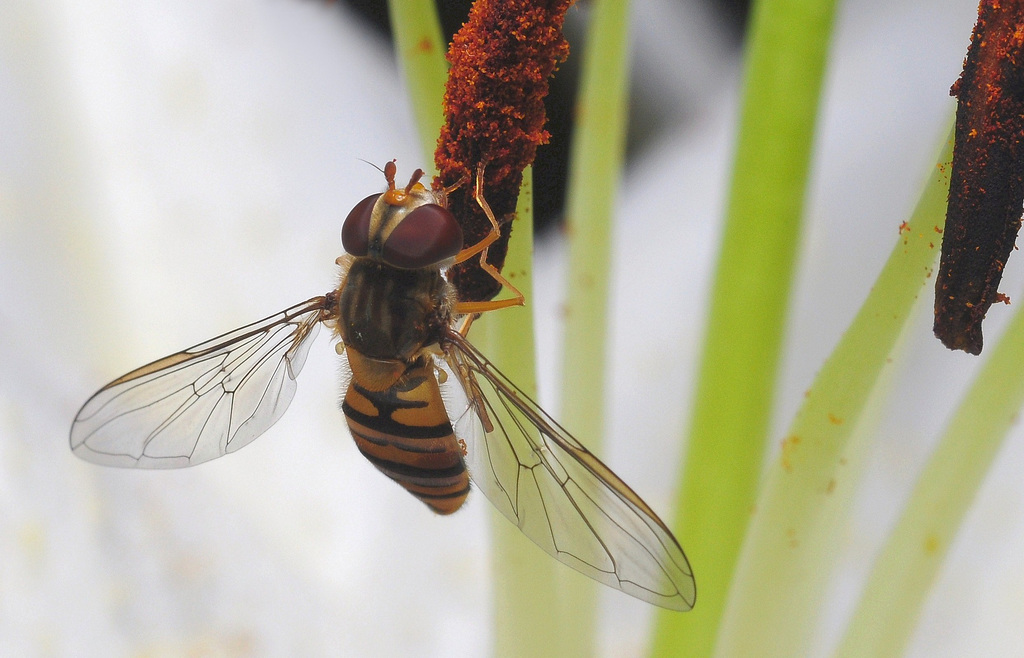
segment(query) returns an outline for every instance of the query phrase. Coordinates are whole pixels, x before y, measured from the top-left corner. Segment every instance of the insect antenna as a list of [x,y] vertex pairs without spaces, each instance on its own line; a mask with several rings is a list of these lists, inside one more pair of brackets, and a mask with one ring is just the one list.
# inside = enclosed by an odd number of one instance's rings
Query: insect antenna
[[387,182],[389,191],[395,191],[395,177],[397,169],[394,159],[385,164],[383,171]]
[[355,158],[362,162],[369,165],[378,171],[382,174],[385,174],[384,169],[383,169],[374,163],[368,160],[361,158]]
[[424,174],[424,170],[417,168],[413,173],[408,184],[407,185],[404,190],[406,194],[409,194],[414,185],[421,179]]

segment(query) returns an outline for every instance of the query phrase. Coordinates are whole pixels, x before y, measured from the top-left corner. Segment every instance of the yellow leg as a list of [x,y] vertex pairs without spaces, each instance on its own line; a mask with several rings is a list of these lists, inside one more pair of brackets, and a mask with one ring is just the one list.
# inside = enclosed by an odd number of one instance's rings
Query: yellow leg
[[[455,314],[474,314],[516,306],[525,305],[525,296],[501,274],[494,266],[487,262],[488,248],[501,234],[499,225],[492,211],[483,194],[483,184],[484,162],[478,168],[474,196],[491,225],[491,230],[481,241],[461,251],[455,258],[455,263],[461,263],[479,252],[479,266],[500,284],[503,288],[507,288],[513,297],[507,299],[456,303],[454,310]],[[468,332],[468,323],[465,328]]]
[[525,305],[525,297],[518,289],[502,276],[500,272],[486,261],[486,249],[481,256],[481,268],[494,278],[502,287],[507,288],[514,297],[498,300],[457,302],[454,307],[454,313],[459,314],[476,314],[506,308]]
[[486,250],[500,235],[500,227],[489,205],[486,201],[483,195],[483,181],[484,163],[478,167],[477,178],[474,193],[474,197],[488,219],[491,225],[491,230],[484,238],[475,244],[460,251],[455,258],[455,263],[459,263],[463,262],[474,255]]

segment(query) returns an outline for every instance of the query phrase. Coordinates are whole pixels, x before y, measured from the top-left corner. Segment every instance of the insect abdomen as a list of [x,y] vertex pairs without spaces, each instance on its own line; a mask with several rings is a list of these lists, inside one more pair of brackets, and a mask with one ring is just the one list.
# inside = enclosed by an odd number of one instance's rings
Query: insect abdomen
[[372,391],[360,384],[359,372],[353,368],[353,378],[342,405],[350,430],[359,450],[372,464],[430,507],[439,514],[450,514],[461,507],[469,491],[469,480],[462,454],[441,398],[436,378],[427,365],[411,369],[396,385],[381,391]]

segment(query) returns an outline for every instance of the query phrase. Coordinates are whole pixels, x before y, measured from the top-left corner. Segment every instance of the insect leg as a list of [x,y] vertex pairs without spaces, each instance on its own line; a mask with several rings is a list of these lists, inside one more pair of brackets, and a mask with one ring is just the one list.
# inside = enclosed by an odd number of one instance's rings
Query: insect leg
[[492,211],[483,194],[483,177],[485,162],[478,165],[476,183],[474,191],[474,198],[480,206],[491,225],[491,230],[483,239],[471,246],[464,248],[455,258],[455,264],[460,263],[481,252],[481,263],[483,264],[487,249],[501,234],[499,225]]
[[447,362],[458,377],[462,384],[470,405],[474,412],[480,420],[483,428],[486,433],[494,432],[494,426],[487,412],[483,392],[473,372],[465,362],[460,354],[453,353],[447,356]]
[[482,270],[492,277],[503,287],[509,290],[513,297],[501,300],[475,301],[458,302],[455,306],[455,313],[462,314],[480,313],[515,306],[525,305],[525,296],[500,273],[494,266],[487,262],[488,248],[500,235],[500,227],[492,211],[483,194],[483,175],[485,166],[482,162],[478,168],[474,197],[491,224],[491,231],[479,242],[462,250],[455,258],[456,263],[462,262],[475,254],[480,253],[479,264]]

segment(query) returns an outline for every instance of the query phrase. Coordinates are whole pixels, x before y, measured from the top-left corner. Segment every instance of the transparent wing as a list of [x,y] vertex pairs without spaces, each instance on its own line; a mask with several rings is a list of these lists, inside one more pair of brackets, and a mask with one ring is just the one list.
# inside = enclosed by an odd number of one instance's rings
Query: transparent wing
[[688,560],[669,529],[636,493],[505,377],[462,336],[451,331],[447,360],[469,398],[453,404],[456,435],[466,442],[466,461],[473,481],[489,500],[533,541],[550,555],[592,578],[652,604],[676,610],[690,610],[695,602],[695,583]]
[[76,456],[104,465],[146,468],[172,468],[194,465],[242,448],[280,419],[294,396],[297,378],[321,322],[330,316],[328,297],[316,297],[282,312],[130,372],[106,385],[90,398],[79,411],[71,428],[70,445]]

